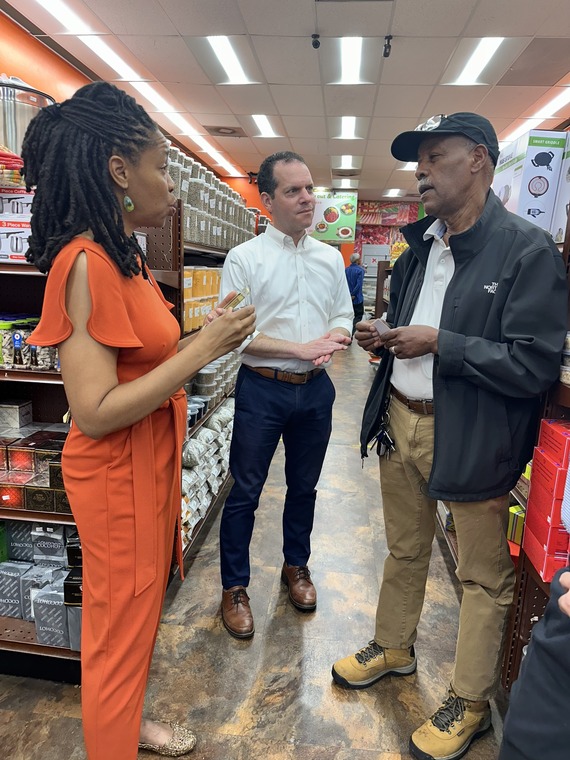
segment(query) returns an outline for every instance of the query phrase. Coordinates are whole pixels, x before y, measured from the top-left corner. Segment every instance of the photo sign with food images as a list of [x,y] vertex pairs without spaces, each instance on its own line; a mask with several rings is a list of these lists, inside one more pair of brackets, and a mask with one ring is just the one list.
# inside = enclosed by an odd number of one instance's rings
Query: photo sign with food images
[[315,197],[317,202],[312,226],[306,231],[317,239],[326,242],[355,242],[355,232],[357,205],[357,192],[339,192],[315,191]]

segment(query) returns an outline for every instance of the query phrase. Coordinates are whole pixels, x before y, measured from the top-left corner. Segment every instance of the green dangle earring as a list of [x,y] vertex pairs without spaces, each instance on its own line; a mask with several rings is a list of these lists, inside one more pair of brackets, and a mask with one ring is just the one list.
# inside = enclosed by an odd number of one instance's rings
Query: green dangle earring
[[135,210],[135,206],[132,200],[125,190],[124,193],[123,203],[125,210],[129,213],[130,213]]

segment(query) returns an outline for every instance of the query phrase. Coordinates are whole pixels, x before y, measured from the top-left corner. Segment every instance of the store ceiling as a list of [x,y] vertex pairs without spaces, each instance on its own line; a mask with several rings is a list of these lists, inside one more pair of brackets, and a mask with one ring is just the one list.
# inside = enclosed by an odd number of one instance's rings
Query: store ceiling
[[[501,139],[505,137],[570,84],[570,16],[566,0],[320,0],[64,0],[116,52],[235,167],[240,174],[255,173],[264,157],[277,150],[293,150],[305,156],[316,185],[338,186],[346,172],[337,172],[342,155],[355,156],[359,197],[370,200],[383,197],[389,188],[399,189],[409,198],[415,193],[415,178],[390,156],[390,141],[402,130],[411,129],[433,114],[473,110],[491,119]],[[99,77],[120,84],[153,114],[164,129],[222,176],[229,174],[185,136],[129,83],[117,81],[117,74],[34,0],[0,1],[0,9],[24,24],[32,23],[37,38],[57,45]],[[480,78],[484,85],[450,86],[482,36],[507,37]],[[227,79],[205,38],[211,35],[228,35],[252,84],[226,85]],[[366,84],[338,85],[340,37],[364,36],[361,76]],[[339,139],[341,116],[356,116],[358,140]],[[251,114],[266,114],[278,138],[261,138]],[[553,129],[570,119],[568,103],[539,128]],[[385,35],[392,35],[390,57],[382,57]],[[320,48],[312,48],[312,34],[320,34]]]

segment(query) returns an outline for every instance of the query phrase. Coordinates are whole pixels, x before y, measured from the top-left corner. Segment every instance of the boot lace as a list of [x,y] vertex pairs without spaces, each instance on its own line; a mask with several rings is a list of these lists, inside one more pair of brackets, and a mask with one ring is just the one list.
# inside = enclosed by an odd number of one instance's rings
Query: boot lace
[[249,598],[244,588],[241,588],[231,591],[231,597],[232,605],[236,606],[236,607],[240,604],[247,604]]
[[456,722],[462,721],[464,716],[466,707],[465,702],[462,698],[454,694],[450,693],[447,699],[431,718],[432,724],[441,731],[449,733],[452,725]]
[[358,662],[363,665],[367,664],[371,660],[379,656],[382,656],[384,649],[373,640],[368,643],[367,647],[364,647],[356,653],[355,657]]
[[296,569],[295,578],[297,581],[302,580],[310,580],[310,569],[306,566],[298,566]]

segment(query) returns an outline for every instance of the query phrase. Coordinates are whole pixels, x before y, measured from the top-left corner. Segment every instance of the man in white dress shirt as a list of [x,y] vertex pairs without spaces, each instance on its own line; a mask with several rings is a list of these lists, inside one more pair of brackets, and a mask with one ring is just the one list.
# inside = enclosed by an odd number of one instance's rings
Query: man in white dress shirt
[[247,590],[250,578],[249,547],[259,500],[274,453],[281,437],[284,445],[286,490],[283,515],[283,564],[281,578],[288,588],[292,605],[305,612],[316,609],[316,593],[308,567],[317,485],[330,435],[335,390],[325,369],[333,353],[350,345],[353,311],[341,255],[334,248],[307,236],[305,230],[311,225],[315,207],[312,176],[302,157],[289,151],[269,156],[261,165],[257,178],[260,196],[273,221],[262,235],[230,250],[223,267],[221,297],[233,290],[249,292],[248,299],[256,308],[256,332],[241,346],[243,363],[236,382],[234,426],[230,454],[230,471],[235,481],[222,513],[220,536],[223,623],[230,634],[238,638],[250,638],[255,630]]
[[379,335],[370,321],[357,325],[356,339],[363,348],[376,351],[382,358],[364,410],[361,444],[363,457],[372,441],[379,445],[381,487],[388,549],[379,598],[374,639],[355,653],[333,664],[333,680],[346,688],[366,688],[388,675],[411,675],[416,669],[415,645],[428,574],[438,498],[453,514],[458,546],[457,576],[463,588],[455,661],[449,690],[440,708],[411,734],[409,752],[419,760],[458,760],[491,724],[489,701],[497,689],[507,619],[513,596],[514,572],[506,538],[510,492],[532,454],[540,407],[540,395],[556,380],[566,329],[567,294],[564,262],[550,236],[537,226],[507,211],[490,188],[499,152],[496,134],[490,122],[477,114],[464,112],[433,117],[413,131],[400,134],[392,143],[392,155],[400,161],[417,161],[416,178],[427,217],[402,229],[409,247],[394,264],[387,321],[393,328]]

